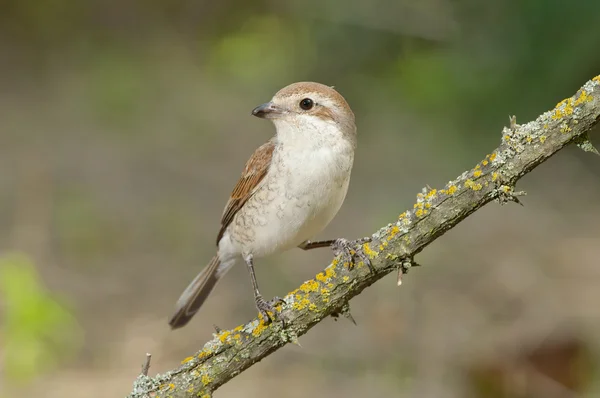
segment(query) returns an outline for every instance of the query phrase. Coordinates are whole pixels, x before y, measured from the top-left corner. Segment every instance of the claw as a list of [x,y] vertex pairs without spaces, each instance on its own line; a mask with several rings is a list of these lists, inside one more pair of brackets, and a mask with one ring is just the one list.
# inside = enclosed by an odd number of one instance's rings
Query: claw
[[344,258],[345,262],[347,261],[351,267],[354,263],[354,257],[358,257],[364,264],[368,266],[371,272],[375,272],[375,271],[368,256],[365,254],[361,248],[357,248],[355,247],[364,243],[369,242],[372,238],[362,238],[352,242],[347,240],[348,239],[340,238],[336,239],[332,246],[333,249],[336,254],[341,254]]
[[287,304],[286,303],[285,300],[277,296],[274,296],[272,299],[267,302],[267,303],[273,307],[275,307],[280,304],[283,305]]
[[280,297],[275,297],[267,302],[260,296],[256,297],[256,306],[263,319],[266,323],[275,322],[281,318],[282,326],[285,326],[285,320],[277,315],[277,311],[276,311],[274,302],[284,301]]

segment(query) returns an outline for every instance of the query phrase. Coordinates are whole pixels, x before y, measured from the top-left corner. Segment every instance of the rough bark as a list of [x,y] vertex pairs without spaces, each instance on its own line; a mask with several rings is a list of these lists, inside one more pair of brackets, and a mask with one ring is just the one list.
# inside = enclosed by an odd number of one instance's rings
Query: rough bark
[[414,263],[413,258],[428,245],[471,214],[491,201],[518,202],[519,192],[514,192],[514,186],[519,179],[569,144],[575,143],[588,152],[596,152],[588,139],[588,133],[600,119],[600,75],[587,82],[574,96],[562,101],[552,110],[540,115],[537,119],[526,124],[518,125],[514,117],[510,119],[510,126],[503,128],[500,146],[471,169],[467,171],[441,189],[426,188],[419,194],[413,208],[400,214],[396,220],[374,233],[370,242],[355,246],[370,257],[374,273],[361,261],[352,266],[336,257],[328,267],[313,279],[306,282],[285,297],[285,304],[278,306],[279,315],[286,318],[285,329],[278,323],[265,324],[261,318],[229,330],[221,331],[198,352],[185,359],[177,369],[152,377],[142,374],[136,379],[130,398],[153,397],[208,397],[220,386],[287,343],[293,343],[316,324],[329,315],[348,314],[348,301],[364,289],[394,270],[406,273]]

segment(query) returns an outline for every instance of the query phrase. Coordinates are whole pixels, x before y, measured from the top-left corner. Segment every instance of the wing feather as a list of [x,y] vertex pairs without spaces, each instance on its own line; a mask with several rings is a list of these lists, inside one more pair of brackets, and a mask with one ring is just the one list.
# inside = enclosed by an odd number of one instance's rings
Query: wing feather
[[240,178],[238,182],[231,193],[230,198],[224,210],[221,221],[221,227],[217,239],[217,246],[226,229],[233,220],[234,217],[248,200],[256,191],[260,183],[267,173],[270,166],[275,146],[273,138],[261,146],[256,150],[247,162]]

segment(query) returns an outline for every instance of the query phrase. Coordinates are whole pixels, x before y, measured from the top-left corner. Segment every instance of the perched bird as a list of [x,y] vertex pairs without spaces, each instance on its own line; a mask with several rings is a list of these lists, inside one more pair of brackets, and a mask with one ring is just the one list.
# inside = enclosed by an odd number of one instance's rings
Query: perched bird
[[[244,170],[225,207],[217,237],[217,253],[180,296],[174,313],[169,322],[172,329],[184,326],[198,310],[216,284],[235,263],[244,261],[249,270],[257,309],[265,320],[272,320],[267,312],[275,313],[272,301],[266,302],[259,291],[254,270],[255,259],[297,247],[306,250],[329,246],[346,256],[350,256],[350,242],[344,239],[310,242],[312,238],[327,226],[339,210],[345,198],[349,184],[357,140],[354,114],[344,98],[332,87],[312,82],[298,82],[285,87],[276,93],[270,101],[255,108],[251,115],[272,121],[276,129],[276,135],[256,150],[247,162]],[[368,260],[360,250],[352,249],[369,265]]]

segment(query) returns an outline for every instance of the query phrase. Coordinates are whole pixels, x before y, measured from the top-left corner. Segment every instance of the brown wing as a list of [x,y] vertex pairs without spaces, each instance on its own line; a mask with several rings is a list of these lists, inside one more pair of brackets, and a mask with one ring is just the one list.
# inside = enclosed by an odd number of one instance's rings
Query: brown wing
[[217,246],[226,229],[232,221],[234,216],[242,207],[245,203],[254,193],[257,187],[268,171],[275,146],[273,139],[269,141],[261,146],[255,151],[246,164],[245,168],[237,184],[231,193],[230,198],[224,210],[221,221],[221,227],[217,239]]

